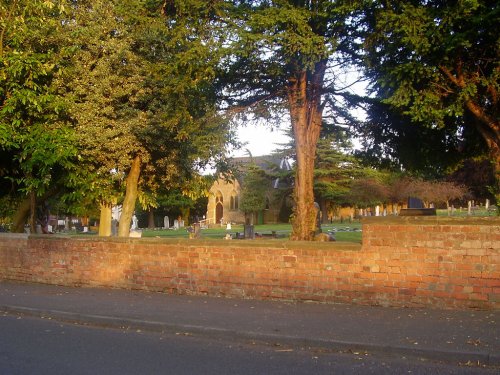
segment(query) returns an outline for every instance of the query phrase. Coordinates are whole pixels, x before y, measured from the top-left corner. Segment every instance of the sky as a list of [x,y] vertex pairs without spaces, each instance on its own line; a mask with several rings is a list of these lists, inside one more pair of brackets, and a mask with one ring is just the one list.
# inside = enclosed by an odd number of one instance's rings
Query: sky
[[[245,126],[239,126],[237,132],[240,141],[248,143],[240,149],[232,152],[232,156],[237,157],[248,156],[247,149],[251,152],[252,156],[270,155],[275,149],[279,147],[279,143],[285,143],[289,142],[289,138],[283,134],[282,129],[273,129],[272,131],[264,125],[249,124]],[[284,123],[283,129],[287,126]]]

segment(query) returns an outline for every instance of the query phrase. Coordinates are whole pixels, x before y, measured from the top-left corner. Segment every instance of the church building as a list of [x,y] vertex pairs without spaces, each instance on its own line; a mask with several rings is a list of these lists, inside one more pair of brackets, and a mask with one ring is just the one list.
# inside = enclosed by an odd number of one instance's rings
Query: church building
[[[252,163],[254,163],[265,171],[291,171],[291,166],[289,162],[286,158],[279,158],[275,156],[260,156],[256,157],[249,157],[233,158],[233,164],[237,167],[237,172],[233,173],[233,177],[228,179],[221,177],[215,181],[210,190],[207,208],[206,220],[208,224],[224,224],[229,223],[240,224],[245,223],[245,213],[239,209],[241,198],[241,193],[245,178],[245,167]],[[256,224],[275,223],[284,221],[286,222],[291,211],[290,199],[283,195],[283,189],[287,185],[277,177],[273,179],[270,179],[268,189],[266,189],[266,208],[262,211],[256,214],[253,222]]]

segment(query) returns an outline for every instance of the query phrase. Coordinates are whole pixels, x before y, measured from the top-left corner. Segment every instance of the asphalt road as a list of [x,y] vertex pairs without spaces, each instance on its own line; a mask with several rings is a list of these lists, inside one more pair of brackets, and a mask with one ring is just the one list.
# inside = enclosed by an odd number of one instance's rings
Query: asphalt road
[[59,374],[191,374],[382,374],[498,374],[498,369],[454,365],[394,357],[376,357],[368,353],[336,353],[320,351],[309,348],[297,349],[256,342],[239,343],[201,338],[179,332],[175,334],[164,334],[66,324],[51,320],[3,314],[0,318],[0,375]]

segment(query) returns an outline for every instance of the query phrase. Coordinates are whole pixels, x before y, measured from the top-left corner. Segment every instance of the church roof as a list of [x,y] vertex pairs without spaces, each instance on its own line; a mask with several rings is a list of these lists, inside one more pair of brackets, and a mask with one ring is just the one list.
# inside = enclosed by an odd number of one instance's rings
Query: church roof
[[[242,184],[244,183],[244,177],[246,169],[249,165],[253,163],[266,172],[271,173],[279,171],[288,171],[292,170],[291,165],[287,158],[282,157],[278,155],[265,155],[261,156],[238,157],[231,160],[237,169],[234,174],[236,179]],[[271,183],[273,189],[284,187],[289,185],[277,177]]]
[[231,159],[232,163],[244,170],[247,165],[253,163],[262,169],[266,171],[270,171],[274,169],[285,170],[292,170],[291,166],[287,158],[284,158],[278,155],[263,155],[261,156],[237,157]]

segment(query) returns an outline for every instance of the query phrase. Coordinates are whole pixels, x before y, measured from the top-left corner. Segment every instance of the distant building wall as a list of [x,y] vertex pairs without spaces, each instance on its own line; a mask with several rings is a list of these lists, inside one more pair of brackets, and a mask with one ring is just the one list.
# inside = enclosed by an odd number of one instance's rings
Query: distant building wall
[[406,217],[364,218],[362,244],[326,242],[297,242],[274,240],[236,240],[228,241],[109,238],[11,234],[0,234],[0,279],[4,279],[74,286],[95,286],[146,290],[170,293],[211,295],[252,298],[276,298],[393,306],[423,306],[439,308],[469,308],[500,309],[500,218],[474,218]]

